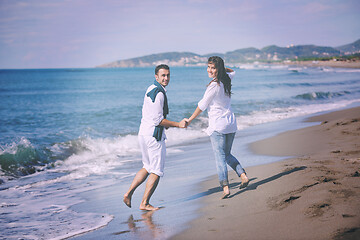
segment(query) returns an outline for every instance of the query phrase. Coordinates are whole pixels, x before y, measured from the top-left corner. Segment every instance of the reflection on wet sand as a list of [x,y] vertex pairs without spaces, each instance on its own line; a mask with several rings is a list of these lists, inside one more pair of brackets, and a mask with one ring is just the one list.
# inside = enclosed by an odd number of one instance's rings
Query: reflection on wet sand
[[161,235],[161,230],[157,224],[154,224],[152,217],[155,211],[149,211],[142,214],[142,217],[145,223],[149,229],[152,233],[152,236],[155,238]]
[[[162,232],[163,232],[160,228],[160,226],[154,223],[153,220],[153,214],[157,211],[146,211],[141,215],[141,219],[134,219],[133,215],[131,214],[126,222],[125,222],[128,226],[129,230],[127,230],[115,233],[112,235],[119,235],[127,233],[133,234],[137,237],[138,237],[142,239],[152,239],[160,237]],[[141,224],[144,223],[146,224]]]

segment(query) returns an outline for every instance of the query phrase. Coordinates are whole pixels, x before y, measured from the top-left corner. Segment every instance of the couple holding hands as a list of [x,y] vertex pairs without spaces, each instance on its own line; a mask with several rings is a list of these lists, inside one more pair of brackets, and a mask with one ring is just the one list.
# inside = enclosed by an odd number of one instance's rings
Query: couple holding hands
[[207,69],[208,75],[212,80],[208,85],[203,97],[198,103],[199,104],[190,118],[185,118],[179,122],[168,121],[165,116],[169,113],[165,87],[169,84],[170,78],[170,70],[168,66],[164,64],[158,65],[155,69],[155,81],[147,90],[144,99],[141,122],[138,135],[139,144],[141,149],[142,155],[143,168],[138,171],[131,184],[129,190],[125,193],[123,201],[129,207],[131,207],[131,199],[133,194],[137,187],[147,179],[145,191],[139,209],[151,211],[160,209],[149,204],[150,199],[163,175],[165,158],[166,152],[164,128],[174,127],[185,128],[201,113],[206,110],[208,111],[209,125],[206,131],[210,138],[216,162],[217,171],[219,178],[220,185],[223,189],[222,199],[227,198],[230,194],[227,168],[227,164],[235,171],[242,181],[240,188],[248,186],[249,180],[239,161],[231,154],[231,149],[237,128],[236,119],[234,114],[231,109],[231,81],[236,73],[231,69],[225,68],[223,59],[217,56],[213,56],[208,59],[208,65]]

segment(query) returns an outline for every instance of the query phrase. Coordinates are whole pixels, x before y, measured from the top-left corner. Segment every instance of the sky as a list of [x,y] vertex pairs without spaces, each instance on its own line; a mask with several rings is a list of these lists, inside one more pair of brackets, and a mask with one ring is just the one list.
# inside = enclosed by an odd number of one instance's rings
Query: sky
[[360,0],[186,0],[0,0],[0,69],[47,68],[87,68],[119,60],[166,52],[191,52],[199,54],[222,53],[248,47],[255,47],[260,49],[269,45],[276,45],[284,47],[290,44],[299,45],[310,44],[335,47],[354,42],[360,38]]

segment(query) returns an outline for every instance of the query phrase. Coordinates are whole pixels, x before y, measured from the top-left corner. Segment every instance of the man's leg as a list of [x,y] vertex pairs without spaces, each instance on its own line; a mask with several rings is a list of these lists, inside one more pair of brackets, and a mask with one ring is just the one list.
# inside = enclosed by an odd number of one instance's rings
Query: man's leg
[[148,140],[148,150],[149,162],[148,171],[151,172],[148,178],[146,185],[145,191],[140,206],[140,210],[146,210],[150,211],[154,210],[158,210],[160,208],[154,207],[150,204],[150,199],[154,192],[158,184],[160,179],[163,175],[164,167],[164,163],[166,155],[166,148],[164,140],[160,141],[156,141],[153,137]]
[[151,173],[147,181],[146,186],[146,187],[142,201],[140,205],[140,209],[142,210],[146,210],[150,211],[154,210],[158,210],[159,208],[153,206],[149,203],[150,199],[156,188],[159,182],[160,178],[159,176],[153,173]]
[[143,183],[149,174],[148,173],[145,168],[140,169],[134,178],[132,183],[127,193],[125,193],[124,198],[123,200],[126,205],[131,208],[131,198],[134,192],[139,185]]

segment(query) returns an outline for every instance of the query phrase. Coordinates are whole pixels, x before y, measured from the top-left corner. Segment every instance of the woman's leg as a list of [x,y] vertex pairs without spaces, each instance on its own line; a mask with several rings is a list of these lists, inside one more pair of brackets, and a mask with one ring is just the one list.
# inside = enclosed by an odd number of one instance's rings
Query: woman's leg
[[214,154],[215,156],[217,171],[221,187],[228,186],[229,184],[228,180],[228,176],[226,163],[225,148],[224,150],[225,144],[225,135],[217,132],[214,132],[210,137]]
[[248,185],[249,181],[249,180],[240,162],[231,154],[231,150],[234,138],[235,137],[235,133],[229,133],[231,134],[226,134],[225,144],[225,148],[226,160],[227,164],[236,172],[239,177],[241,177],[242,183],[240,186],[240,188],[244,188]]
[[231,154],[231,150],[234,138],[235,137],[235,133],[225,134],[225,148],[226,162],[237,174],[240,177],[243,172],[244,174],[244,170],[239,161]]

